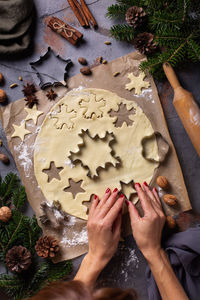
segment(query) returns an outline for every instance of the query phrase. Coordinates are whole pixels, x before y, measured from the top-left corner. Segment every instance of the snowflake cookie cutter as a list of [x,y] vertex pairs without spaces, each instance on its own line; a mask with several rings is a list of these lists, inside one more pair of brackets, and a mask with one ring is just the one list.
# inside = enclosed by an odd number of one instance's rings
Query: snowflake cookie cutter
[[[116,142],[114,134],[106,132],[106,133],[105,137],[101,138],[97,135],[93,137],[91,137],[89,131],[87,130],[82,130],[82,132],[78,135],[82,137],[83,143],[78,144],[79,151],[75,152],[71,152],[71,156],[70,154],[69,158],[76,166],[76,163],[80,163],[82,167],[88,170],[87,176],[93,179],[99,176],[99,172],[101,169],[105,169],[110,166],[117,167],[121,164],[121,161],[119,157],[115,156],[115,154],[113,150],[111,145]],[[101,148],[103,148],[103,145],[107,145],[104,147],[106,151],[107,149],[107,154],[105,150],[104,152],[103,161],[99,161],[98,161],[99,157],[95,156],[95,159],[91,160],[90,155],[86,156],[84,152],[86,152],[87,148],[87,142],[91,140],[94,145],[99,142],[100,145],[101,141],[103,144],[99,146]],[[97,165],[92,165],[95,160],[96,164]],[[101,151],[97,150],[101,153],[103,152]],[[98,162],[101,164],[99,166]],[[89,151],[90,153],[90,148]]]

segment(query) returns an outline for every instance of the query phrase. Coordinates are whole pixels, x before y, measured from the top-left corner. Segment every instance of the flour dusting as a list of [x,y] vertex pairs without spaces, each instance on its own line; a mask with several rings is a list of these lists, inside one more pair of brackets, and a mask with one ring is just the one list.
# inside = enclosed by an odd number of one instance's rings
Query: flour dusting
[[62,240],[61,239],[61,244],[63,244],[67,247],[75,246],[79,245],[88,244],[88,238],[87,229],[88,228],[84,227],[81,232],[74,231],[71,238],[67,236],[67,232],[66,228],[65,231],[63,235],[64,236]]
[[17,146],[14,146],[14,150],[18,153],[18,161],[19,161],[21,166],[24,168],[24,172],[26,177],[29,177],[30,173],[30,169],[32,165],[32,158],[34,149],[34,145],[30,145],[30,146],[27,145],[22,142]]
[[135,93],[134,97],[140,98],[142,98],[140,97],[145,98],[145,100],[150,101],[154,104],[155,104],[155,101],[153,97],[153,92],[151,88],[147,88],[149,89],[144,89],[140,95],[136,95]]

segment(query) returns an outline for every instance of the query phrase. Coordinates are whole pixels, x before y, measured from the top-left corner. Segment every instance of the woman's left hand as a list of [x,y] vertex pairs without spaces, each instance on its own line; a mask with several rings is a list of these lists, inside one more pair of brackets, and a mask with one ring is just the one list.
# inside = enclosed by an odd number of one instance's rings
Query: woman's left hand
[[89,214],[87,226],[88,232],[89,245],[89,249],[88,256],[92,257],[95,261],[103,267],[107,264],[112,257],[116,251],[119,242],[121,229],[122,211],[122,206],[124,201],[124,197],[123,193],[119,198],[118,195],[118,190],[116,189],[111,193],[110,189],[107,189],[104,195],[101,200],[95,195]]
[[74,279],[79,280],[85,283],[88,287],[92,289],[97,278],[99,274],[109,261],[112,257],[116,251],[119,242],[121,229],[122,212],[122,208],[124,200],[124,195],[118,196],[118,190],[116,189],[112,192],[108,188],[101,200],[95,194],[90,210],[87,224],[89,245],[89,250],[82,262],[79,270],[77,274]]

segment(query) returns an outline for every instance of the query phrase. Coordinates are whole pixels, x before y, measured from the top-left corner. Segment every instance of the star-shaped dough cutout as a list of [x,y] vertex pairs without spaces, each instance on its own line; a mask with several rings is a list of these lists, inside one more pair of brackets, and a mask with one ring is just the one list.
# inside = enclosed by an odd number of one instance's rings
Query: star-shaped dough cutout
[[105,106],[105,100],[102,99],[98,100],[97,101],[96,96],[95,94],[91,94],[88,98],[89,99],[81,99],[80,106],[83,108],[85,108],[84,117],[87,118],[93,118],[91,117],[96,116],[97,118],[102,117],[103,111],[100,109]]
[[19,126],[13,124],[13,126],[15,130],[11,137],[11,138],[15,137],[19,137],[23,142],[25,135],[31,134],[31,132],[25,128],[25,124],[26,126],[25,122],[23,123]]
[[69,112],[67,112],[67,108],[64,104],[63,106],[62,104],[60,112],[59,112],[52,118],[56,118],[57,120],[55,124],[55,125],[57,129],[61,129],[65,123],[68,129],[72,129],[74,125],[73,121],[71,120],[75,118],[77,114],[73,111]]
[[132,73],[129,73],[128,75],[128,79],[130,79],[130,82],[127,84],[126,84],[125,88],[130,91],[134,88],[135,90],[135,94],[136,94],[140,95],[142,90],[142,88],[148,88],[150,86],[150,82],[146,81],[144,81],[144,79],[146,76],[144,72],[142,72],[138,75],[140,76],[136,76]]
[[43,112],[38,110],[37,111],[37,107],[35,104],[32,109],[28,108],[24,108],[25,110],[28,114],[25,119],[25,121],[28,120],[33,120],[33,121],[36,126],[38,118],[38,117],[43,114]]

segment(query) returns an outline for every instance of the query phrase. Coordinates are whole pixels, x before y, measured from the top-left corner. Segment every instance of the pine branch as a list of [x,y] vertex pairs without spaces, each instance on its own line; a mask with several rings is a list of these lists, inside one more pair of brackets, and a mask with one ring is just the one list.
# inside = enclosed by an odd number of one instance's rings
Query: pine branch
[[126,5],[122,5],[114,4],[108,7],[106,16],[111,19],[112,18],[123,18],[123,20],[128,7]]
[[187,54],[189,59],[194,62],[199,62],[200,60],[200,46],[195,40],[191,39],[189,39],[188,43]]
[[19,186],[14,192],[13,190],[13,194],[12,201],[15,207],[15,208],[20,210],[23,209],[27,200],[25,189],[23,186]]
[[19,185],[20,184],[19,179],[16,174],[12,173],[10,173],[6,175],[3,182],[1,182],[0,189],[0,195],[1,205],[3,206],[8,204],[6,203],[11,201],[10,199],[13,193],[13,192]]
[[20,299],[22,294],[23,286],[23,282],[17,277],[19,276],[11,275],[0,274],[0,289],[2,289],[7,295],[11,296],[15,299]]
[[119,24],[111,27],[110,32],[111,36],[115,37],[118,40],[125,41],[129,41],[129,42],[133,41],[135,33],[133,28],[125,24]]

